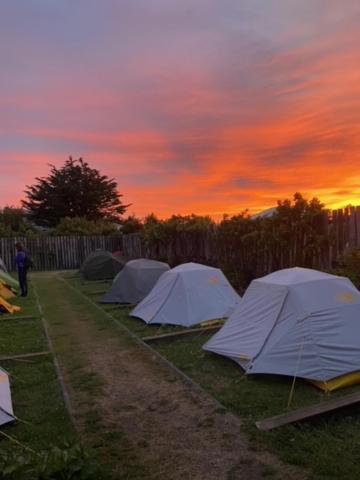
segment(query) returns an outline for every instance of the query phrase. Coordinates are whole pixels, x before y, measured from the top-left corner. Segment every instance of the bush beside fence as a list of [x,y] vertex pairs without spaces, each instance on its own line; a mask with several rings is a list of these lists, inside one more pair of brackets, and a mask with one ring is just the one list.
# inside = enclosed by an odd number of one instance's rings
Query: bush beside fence
[[251,279],[267,274],[279,269],[299,266],[324,270],[330,270],[336,266],[341,255],[353,248],[360,248],[360,207],[351,207],[332,211],[323,211],[315,215],[305,227],[300,224],[292,225],[278,223],[269,219],[260,219],[249,222],[245,219],[242,226],[240,222],[233,228],[230,221],[209,228],[201,232],[178,232],[165,239],[147,242],[141,232],[123,236],[123,254],[129,258],[145,257],[168,261],[171,267],[183,262],[193,261],[218,266],[223,269],[233,283],[238,287],[246,286]]

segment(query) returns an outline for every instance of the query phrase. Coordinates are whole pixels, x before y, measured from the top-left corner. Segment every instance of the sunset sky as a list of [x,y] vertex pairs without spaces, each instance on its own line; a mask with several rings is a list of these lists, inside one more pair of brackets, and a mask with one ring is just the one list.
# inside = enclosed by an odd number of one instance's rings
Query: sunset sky
[[61,166],[68,156],[82,157],[103,173],[116,178],[125,203],[133,203],[128,211],[141,217],[152,211],[162,217],[172,214],[235,214],[247,208],[254,212],[273,206],[277,199],[291,197],[296,190],[308,197],[316,195],[329,206],[360,204],[360,0],[142,0],[0,0],[0,206],[19,203],[26,185],[34,182],[34,176],[47,175],[49,163]]

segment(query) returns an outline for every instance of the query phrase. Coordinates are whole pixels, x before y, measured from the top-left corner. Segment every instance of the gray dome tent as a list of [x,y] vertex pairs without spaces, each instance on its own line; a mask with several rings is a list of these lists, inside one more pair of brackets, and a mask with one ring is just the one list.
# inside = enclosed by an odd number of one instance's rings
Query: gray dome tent
[[6,371],[0,368],[0,426],[6,424],[15,420],[15,415],[14,417],[11,395],[9,377]]
[[147,323],[169,324],[180,325],[188,327],[203,322],[229,316],[241,299],[232,287],[220,269],[195,263],[187,263],[178,266],[163,274],[147,297],[130,313],[131,316],[140,318]]
[[279,271],[255,280],[250,284],[237,308],[222,328],[202,347],[206,350],[229,357],[239,364],[250,374],[278,374],[307,379],[324,390],[331,390],[360,381],[360,293],[349,279],[309,269],[299,268],[291,268]]
[[97,250],[88,255],[82,264],[80,268],[80,273],[88,280],[98,280],[113,279],[120,271],[124,267],[126,260],[118,256],[115,256],[110,252],[103,250]]
[[142,300],[151,290],[161,275],[170,269],[169,265],[163,262],[146,259],[136,259],[128,262],[120,273],[116,276],[110,289],[99,301],[101,303],[124,303],[135,304]]

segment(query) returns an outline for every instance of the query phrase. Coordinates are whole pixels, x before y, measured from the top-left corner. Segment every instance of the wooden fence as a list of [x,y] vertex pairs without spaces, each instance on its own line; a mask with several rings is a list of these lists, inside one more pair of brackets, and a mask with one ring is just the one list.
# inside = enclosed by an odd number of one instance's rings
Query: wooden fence
[[254,234],[243,241],[236,241],[232,238],[217,238],[218,227],[212,228],[208,231],[195,235],[182,232],[166,242],[154,242],[150,245],[145,243],[139,234],[131,234],[123,236],[123,254],[129,258],[147,257],[167,261],[173,266],[181,262],[192,261],[220,266],[232,271],[235,276],[240,270],[247,273],[249,279],[264,275],[278,269],[296,266],[303,266],[328,270],[335,266],[340,256],[346,251],[353,248],[360,248],[360,207],[349,207],[332,211],[325,211],[314,219],[311,236],[304,230],[299,230],[289,239],[285,241],[277,231],[267,237]]
[[217,255],[214,243],[214,229],[204,232],[197,236],[184,234],[178,234],[171,242],[163,243],[159,242],[151,245],[146,244],[142,239],[141,235],[136,233],[124,235],[123,240],[123,248],[124,256],[130,259],[141,258],[151,258],[166,261],[173,266],[184,261],[203,261],[206,263],[216,263]]
[[0,256],[9,270],[14,270],[15,242],[20,241],[30,253],[34,263],[34,270],[54,270],[77,269],[81,264],[88,254],[97,249],[102,249],[110,251],[117,251],[122,249],[122,237],[118,235],[116,236],[42,236],[19,237],[4,237],[0,238]]
[[305,255],[308,239],[305,233],[297,234],[285,247],[279,242],[266,242],[255,239],[242,243],[235,243],[232,238],[217,240],[217,226],[199,234],[179,234],[166,243],[158,242],[150,245],[145,243],[139,233],[122,236],[52,236],[8,237],[0,238],[0,255],[9,270],[14,270],[15,242],[20,240],[29,251],[34,261],[34,270],[58,270],[78,268],[88,254],[97,249],[112,251],[122,250],[129,259],[145,257],[166,260],[173,266],[181,262],[194,261],[207,264],[233,267],[234,271],[250,271],[249,276],[261,276],[275,270],[299,265],[329,270],[336,262],[341,254],[352,248],[360,248],[360,206],[325,212],[316,221],[316,233],[321,240],[320,246]]

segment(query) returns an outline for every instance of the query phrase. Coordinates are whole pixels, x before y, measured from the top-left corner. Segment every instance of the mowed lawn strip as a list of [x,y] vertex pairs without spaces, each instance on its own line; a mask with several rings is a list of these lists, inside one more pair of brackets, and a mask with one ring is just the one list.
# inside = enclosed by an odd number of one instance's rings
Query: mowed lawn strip
[[[36,451],[45,450],[51,445],[63,446],[67,442],[73,443],[79,441],[65,408],[59,383],[57,378],[52,356],[46,356],[28,359],[24,361],[14,360],[2,361],[1,365],[10,375],[12,399],[15,415],[21,420],[1,427],[5,434],[15,438],[24,445]],[[29,297],[25,298],[18,297],[11,299],[11,303],[21,306],[22,311],[15,315],[5,314],[0,315],[0,356],[19,355],[47,350],[48,347],[30,281]],[[0,436],[0,444],[2,451],[17,448],[13,442]],[[17,318],[30,315],[35,318],[23,320]]]
[[[110,417],[104,419],[104,412],[99,410],[99,405],[105,395],[103,378],[88,360],[94,353],[94,344],[98,347],[107,343],[114,338],[114,332],[106,318],[90,307],[88,303],[58,279],[56,274],[46,273],[38,273],[34,278],[42,309],[48,325],[48,330],[68,388],[73,409],[75,413],[75,420],[78,425],[83,443],[94,450],[97,459],[109,477],[130,479],[141,478],[150,478],[150,474],[146,470],[137,456],[136,448],[129,442],[120,424],[113,422]],[[99,360],[99,371],[102,366]]]
[[[282,427],[270,432],[260,432],[255,426],[255,421],[287,411],[287,405],[290,393],[292,379],[287,377],[261,375],[250,377],[245,376],[240,368],[231,360],[202,350],[202,346],[211,336],[202,335],[196,338],[185,338],[168,342],[160,342],[153,345],[158,351],[208,391],[224,405],[243,419],[244,428],[254,445],[265,447],[277,454],[285,461],[310,469],[316,479],[356,480],[360,478],[360,406],[354,406],[302,423]],[[298,408],[359,391],[359,386],[337,391],[330,395],[322,392],[299,378],[295,385],[295,391],[291,409]]]

